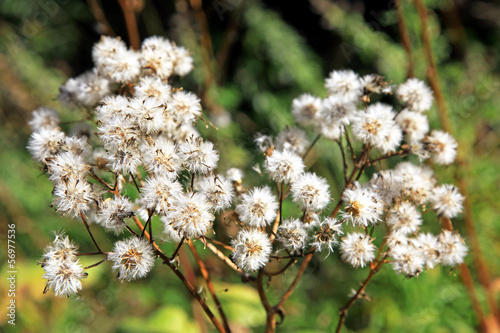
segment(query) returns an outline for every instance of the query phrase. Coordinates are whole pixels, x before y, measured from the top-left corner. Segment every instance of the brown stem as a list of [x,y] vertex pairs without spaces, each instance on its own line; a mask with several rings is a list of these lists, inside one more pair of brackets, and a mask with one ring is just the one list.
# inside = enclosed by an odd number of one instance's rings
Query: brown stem
[[404,10],[403,5],[401,0],[395,0],[395,4],[398,21],[398,26],[401,40],[405,50],[407,54],[408,61],[407,78],[410,78],[414,76],[414,64],[411,45],[408,31],[407,26],[405,21]]
[[[385,263],[385,258],[388,256],[385,256],[384,259],[379,261],[375,267],[371,269],[369,274],[355,294],[340,311],[340,316],[338,324],[335,332],[337,333],[341,332],[344,323],[349,309],[356,301],[364,291],[369,283],[377,272],[380,270],[381,266]],[[382,252],[382,246],[380,250]]]
[[230,333],[231,331],[229,326],[227,317],[218,298],[216,294],[207,269],[204,263],[201,259],[194,245],[191,240],[188,240],[188,245],[199,267],[203,277],[205,280],[209,291],[216,305],[224,325],[226,332]]
[[307,150],[302,156],[302,159],[305,160],[305,159],[310,152],[314,146],[319,140],[321,138],[321,134],[320,135],[319,133],[310,145]]
[[428,25],[427,10],[423,1],[424,0],[414,0],[414,3],[417,9],[421,25],[421,36],[425,55],[428,65],[427,75],[431,86],[434,92],[438,109],[441,126],[446,132],[450,133],[450,125],[447,112],[444,98],[439,80],[438,74],[433,53],[429,26]]
[[236,264],[235,264],[223,253],[212,244],[210,243],[206,243],[207,247],[220,259],[228,266],[232,269],[240,273],[244,273],[243,272],[240,268],[238,268]]
[[[479,280],[486,292],[488,303],[491,310],[496,320],[500,322],[500,316],[497,304],[493,296],[488,270],[479,246],[480,242],[478,240],[471,208],[466,184],[463,178],[457,172],[455,178],[459,185],[460,191],[465,196],[465,216],[464,221],[466,225],[466,230],[471,241],[472,252],[478,271]],[[427,73],[430,83],[435,95],[438,108],[441,125],[446,132],[452,134],[446,105],[442,91],[433,54],[430,35],[427,18],[427,11],[425,5],[422,0],[414,0],[414,2],[419,14],[421,24],[423,45],[429,68]],[[461,161],[457,161],[457,168],[460,168],[462,165]],[[484,317],[478,319],[481,323]],[[475,302],[472,297],[471,302]]]
[[203,236],[202,238],[203,240],[207,240],[213,243],[221,246],[228,250],[233,251],[234,251],[234,248],[228,245],[214,239],[208,238],[210,237]]
[[118,0],[120,6],[123,12],[130,44],[132,49],[136,50],[140,50],[140,38],[137,23],[136,17],[131,0]]
[[265,309],[267,314],[266,319],[266,324],[265,333],[274,333],[276,325],[276,321],[274,308],[271,305],[264,290],[263,283],[263,277],[264,273],[262,268],[258,274],[257,279],[255,282],[261,302]]
[[87,0],[88,5],[92,14],[101,27],[103,34],[108,35],[113,37],[116,36],[116,35],[111,26],[109,22],[106,18],[104,11],[103,11],[99,0]]
[[300,267],[298,272],[294,280],[288,289],[277,304],[276,308],[279,308],[283,306],[283,305],[293,292],[299,281],[304,272],[313,256],[314,252],[307,254],[306,256]]
[[283,273],[294,264],[297,260],[297,258],[293,256],[292,256],[286,265],[279,270],[274,272],[268,272],[264,271],[264,274],[267,276],[274,276],[279,275]]
[[132,179],[135,186],[139,193],[141,193],[140,187],[139,186],[133,174],[131,173],[133,172],[129,172],[130,176]]
[[83,268],[84,270],[89,269],[95,267],[99,265],[107,260],[107,258],[105,258],[100,261],[96,263],[89,266]]
[[345,183],[347,183],[347,166],[345,154],[344,149],[342,145],[342,137],[340,137],[340,138],[337,142],[339,146],[342,155],[343,165],[343,174]]
[[183,237],[179,243],[171,257],[172,259],[173,260],[174,260],[185,241],[185,237]]
[[[204,311],[211,321],[217,330],[222,333],[226,333],[226,331],[219,321],[214,315],[208,306],[203,298],[198,294],[193,286],[171,261],[169,257],[164,254],[156,243],[157,242],[153,242],[152,245],[155,252],[162,260],[174,273],[181,281],[184,284],[191,294],[198,302],[202,307]],[[133,219],[136,224],[142,232],[144,228],[142,224],[137,217],[134,216]],[[145,236],[150,241],[150,236],[148,232],[144,232]]]
[[80,211],[80,216],[91,238],[99,253],[103,253],[103,252],[98,245],[94,238],[92,233],[91,232],[88,224],[83,214]]

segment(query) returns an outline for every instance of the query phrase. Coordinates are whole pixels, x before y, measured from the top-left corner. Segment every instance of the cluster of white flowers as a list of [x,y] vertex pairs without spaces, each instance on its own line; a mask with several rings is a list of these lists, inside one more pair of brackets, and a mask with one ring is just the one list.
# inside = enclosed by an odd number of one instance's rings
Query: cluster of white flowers
[[82,288],[82,284],[81,280],[87,276],[80,264],[77,255],[77,248],[64,233],[55,234],[55,238],[52,244],[46,247],[44,252],[42,266],[45,272],[44,277],[47,281],[45,292],[52,289],[56,296],[69,296],[78,293]]
[[[33,131],[28,147],[34,159],[40,162],[54,184],[53,201],[56,210],[87,222],[94,222],[117,235],[127,230],[134,233],[127,222],[140,218],[150,227],[161,220],[163,239],[180,244],[186,240],[202,238],[212,229],[217,213],[235,219],[240,229],[233,235],[231,260],[243,271],[254,272],[264,267],[283,250],[291,257],[323,251],[330,253],[339,247],[342,260],[357,268],[390,258],[394,270],[408,276],[416,276],[426,268],[434,268],[437,264],[454,265],[462,262],[468,250],[457,233],[444,230],[437,236],[419,231],[423,226],[422,211],[432,209],[438,217],[454,218],[462,211],[463,196],[450,184],[440,185],[429,167],[402,160],[392,169],[380,170],[362,185],[362,171],[376,160],[413,154],[421,161],[427,159],[437,164],[448,165],[456,158],[457,143],[450,135],[439,130],[430,131],[425,112],[432,106],[432,92],[421,80],[411,79],[397,87],[388,85],[380,75],[359,76],[351,70],[333,71],[324,83],[328,96],[323,99],[306,93],[293,101],[291,111],[297,123],[310,129],[288,128],[275,136],[259,135],[255,141],[264,155],[263,171],[274,184],[245,189],[242,170],[231,168],[224,176],[218,173],[219,153],[212,142],[203,139],[194,127],[202,113],[200,99],[194,94],[173,86],[172,75],[185,75],[192,70],[192,60],[187,50],[161,37],[146,38],[139,51],[128,49],[121,39],[104,37],[93,47],[94,69],[66,82],[60,89],[62,101],[85,110],[94,122],[96,134],[68,136],[62,130],[55,110],[43,108],[35,110],[30,125]],[[72,295],[81,290],[81,279],[86,275],[77,260],[75,246],[62,234],[46,250],[43,265],[48,288],[54,290],[56,295]],[[307,169],[305,157],[310,150],[309,130],[324,138],[336,141],[343,150],[343,164],[346,188],[336,191],[341,193],[335,209],[328,180]],[[146,238],[136,234],[132,238],[115,241],[113,251],[106,255],[120,279],[128,281],[145,277],[153,267],[157,251]],[[372,229],[379,225],[385,225],[388,231],[380,249],[376,246]],[[390,96],[394,92],[399,102],[394,106],[369,100],[379,94]],[[283,205],[285,199],[302,211],[300,216],[284,216]],[[234,213],[225,214],[234,205]],[[355,148],[363,150],[356,157]],[[159,237],[156,227],[152,237]]]
[[[177,242],[203,236],[212,228],[215,215],[231,206],[234,195],[234,183],[241,183],[242,174],[232,170],[227,179],[216,172],[219,154],[213,143],[202,139],[194,126],[202,114],[200,100],[195,94],[172,85],[171,75],[186,75],[192,70],[192,59],[187,50],[161,37],[153,37],[145,39],[139,52],[128,48],[120,38],[102,37],[99,43],[94,45],[92,56],[95,66],[92,70],[68,81],[61,86],[59,100],[85,111],[96,127],[87,134],[68,135],[63,130],[56,111],[45,108],[36,109],[29,124],[33,131],[28,147],[34,159],[39,162],[54,183],[53,204],[56,210],[89,224],[94,222],[117,235],[130,228],[127,224],[132,218],[141,218],[151,224],[154,215],[159,215],[163,232],[156,230],[154,236]],[[154,264],[155,252],[147,240],[136,236],[130,239],[115,241],[114,250],[107,257],[120,279],[128,281],[146,276]],[[56,260],[46,254],[44,264],[48,288],[54,290],[57,295],[72,295],[81,290],[80,279],[85,276],[76,259]],[[55,252],[51,249],[69,240],[61,235],[47,253]],[[129,193],[131,185],[140,195]]]

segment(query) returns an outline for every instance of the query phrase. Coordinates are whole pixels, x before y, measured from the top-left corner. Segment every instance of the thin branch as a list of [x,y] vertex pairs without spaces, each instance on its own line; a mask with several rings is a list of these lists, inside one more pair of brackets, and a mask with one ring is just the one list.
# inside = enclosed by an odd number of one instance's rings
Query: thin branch
[[131,173],[133,172],[129,172],[130,176],[132,179],[135,186],[139,193],[141,193],[140,187],[139,186],[133,174]]
[[98,245],[91,232],[88,224],[83,214],[80,211],[80,216],[91,238],[93,242],[99,253],[103,253],[103,252]]
[[240,268],[238,268],[236,264],[234,264],[229,257],[228,257],[212,244],[210,243],[206,243],[207,247],[220,259],[228,266],[232,269],[240,273],[244,273],[243,272]]
[[221,246],[228,250],[233,251],[234,251],[234,248],[228,245],[214,239],[204,236],[203,235],[201,239],[207,240],[213,243]]
[[99,0],[87,0],[88,5],[92,14],[101,27],[103,34],[108,35],[112,37],[115,37],[116,35],[111,26],[109,22],[106,18],[105,14],[101,7],[100,2]]
[[307,150],[302,156],[302,159],[305,160],[305,159],[312,149],[317,142],[318,142],[322,135],[320,134],[319,133],[310,145]]
[[185,242],[185,237],[183,237],[179,243],[171,257],[172,259],[173,260],[174,260],[182,246]]
[[[153,242],[152,245],[155,252],[163,261],[174,273],[181,281],[186,287],[194,298],[199,302],[207,316],[208,316],[212,323],[218,331],[222,333],[226,333],[226,331],[219,321],[214,315],[208,306],[205,301],[197,292],[190,282],[186,278],[177,268],[171,261],[169,257],[164,254],[155,242]],[[144,228],[142,224],[137,217],[134,216],[133,219],[136,224],[142,232]],[[145,231],[145,237],[149,239],[149,233]]]
[[118,0],[120,6],[123,12],[130,44],[131,44],[131,48],[135,50],[139,50],[141,42],[140,39],[138,27],[137,25],[136,14],[134,11],[133,5],[131,0]]
[[398,21],[398,27],[401,40],[405,50],[407,54],[408,61],[407,78],[410,78],[414,76],[414,64],[410,39],[405,19],[403,5],[401,0],[395,0],[395,4]]
[[279,275],[283,273],[294,264],[297,260],[297,258],[292,256],[286,265],[281,268],[280,270],[273,272],[268,272],[264,271],[264,274],[267,276],[274,276]]
[[347,171],[348,167],[347,166],[345,154],[344,149],[342,145],[342,135],[337,142],[339,146],[342,155],[343,165],[343,174],[345,183],[347,183]]
[[369,283],[377,272],[378,272],[383,264],[385,259],[388,256],[386,255],[383,260],[379,261],[375,267],[371,269],[369,274],[355,294],[340,311],[340,316],[338,324],[335,332],[337,333],[341,332],[344,323],[347,315],[347,313],[350,308],[356,301],[364,291]]
[[307,255],[306,256],[300,267],[298,272],[294,280],[288,289],[277,304],[276,308],[279,308],[283,306],[283,305],[293,292],[299,281],[304,272],[313,256],[314,253],[311,253]]
[[97,266],[106,261],[107,261],[107,258],[105,258],[100,261],[96,263],[89,266],[83,268],[84,270],[92,268]]
[[209,291],[216,305],[224,325],[226,332],[230,333],[231,331],[228,321],[227,317],[218,298],[216,294],[207,269],[204,263],[201,259],[194,245],[191,240],[188,240],[188,245],[195,259],[206,282]]

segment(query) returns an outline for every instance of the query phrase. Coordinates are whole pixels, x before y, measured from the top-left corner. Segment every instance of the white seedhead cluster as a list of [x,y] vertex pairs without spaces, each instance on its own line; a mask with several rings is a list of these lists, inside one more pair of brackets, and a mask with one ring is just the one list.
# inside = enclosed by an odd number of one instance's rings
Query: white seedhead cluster
[[[432,105],[432,92],[421,80],[411,79],[397,87],[388,85],[380,75],[359,76],[351,70],[333,71],[326,80],[325,87],[328,94],[324,99],[306,93],[292,101],[291,112],[300,128],[288,128],[274,136],[259,135],[255,142],[264,154],[263,164],[253,168],[269,182],[246,190],[243,183],[243,171],[234,168],[228,169],[224,176],[218,173],[219,153],[213,143],[202,138],[194,126],[202,114],[200,100],[195,94],[174,86],[173,75],[185,75],[192,70],[192,60],[188,51],[161,37],[151,37],[144,41],[140,50],[130,50],[121,39],[104,37],[94,47],[92,54],[95,66],[91,71],[67,81],[61,88],[60,101],[83,110],[94,128],[88,135],[67,135],[61,128],[57,111],[45,108],[35,109],[30,125],[33,131],[28,147],[34,159],[41,164],[54,184],[53,205],[57,211],[81,221],[89,232],[97,251],[89,255],[104,255],[102,262],[110,262],[119,279],[129,281],[146,277],[159,257],[172,266],[183,243],[199,240],[224,247],[214,253],[247,276],[257,271],[269,273],[266,267],[271,260],[296,259],[319,252],[330,254],[339,248],[341,260],[356,268],[368,266],[373,269],[389,262],[396,272],[412,277],[439,264],[454,266],[463,262],[467,249],[458,233],[444,229],[435,235],[427,231],[422,214],[434,211],[434,217],[445,220],[456,217],[462,210],[463,197],[453,185],[439,184],[430,166],[420,164],[423,160],[447,166],[456,158],[457,143],[449,133],[431,129],[425,113]],[[76,246],[63,234],[57,234],[54,242],[46,248],[43,263],[48,288],[60,296],[74,295],[81,290],[86,268],[80,266]],[[320,136],[341,153],[337,166],[338,175],[318,175],[308,168],[308,158]],[[89,224],[95,223],[114,235],[133,234],[130,238],[115,241],[111,252],[103,252],[92,236]],[[177,248],[171,258],[165,255],[158,244],[160,239],[175,243]],[[217,220],[224,231],[219,239],[207,237]],[[285,216],[284,204],[295,206],[298,216]],[[328,180],[340,175],[340,180],[333,187]],[[368,176],[366,167],[380,169]],[[411,162],[403,158],[413,154]],[[393,106],[382,101],[394,100]]]

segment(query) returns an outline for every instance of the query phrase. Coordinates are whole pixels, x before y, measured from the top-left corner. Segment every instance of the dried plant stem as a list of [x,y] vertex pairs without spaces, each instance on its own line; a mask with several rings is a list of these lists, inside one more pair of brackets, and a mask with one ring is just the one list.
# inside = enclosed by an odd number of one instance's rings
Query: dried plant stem
[[205,280],[209,291],[216,305],[223,323],[226,332],[230,333],[231,331],[228,321],[227,317],[218,298],[216,294],[207,269],[204,263],[201,259],[194,245],[191,240],[188,240],[188,245],[199,267],[203,277]]
[[84,270],[89,269],[95,267],[99,265],[107,260],[107,257],[103,259],[96,263],[89,266],[87,266],[83,268]]
[[99,253],[103,253],[103,252],[98,245],[93,235],[90,230],[89,226],[83,214],[80,211],[80,216],[91,238],[93,242]]
[[131,0],[118,0],[120,6],[123,12],[130,44],[132,49],[136,50],[140,50],[140,45],[141,43],[138,29],[136,17]]
[[174,252],[171,257],[173,261],[175,259],[181,248],[185,242],[185,237],[183,237],[180,241],[178,245],[174,251]]
[[206,243],[207,247],[220,259],[228,266],[232,269],[240,273],[243,273],[243,271],[239,268],[223,253],[212,244],[210,243]]
[[88,5],[90,10],[92,14],[96,20],[100,25],[104,34],[113,37],[117,36],[116,35],[111,26],[109,22],[106,18],[105,14],[101,7],[100,1],[98,0],[87,0]]
[[421,25],[421,35],[425,56],[428,63],[427,75],[431,86],[434,92],[437,106],[439,111],[439,116],[442,129],[450,134],[451,130],[444,98],[439,80],[437,69],[433,53],[427,15],[427,10],[423,1],[424,0],[414,0],[414,3],[417,9]]
[[[464,206],[465,210],[464,215],[464,221],[466,226],[466,230],[471,243],[472,252],[478,272],[479,280],[485,290],[489,307],[497,322],[500,327],[500,316],[497,303],[493,296],[489,274],[484,258],[480,248],[473,216],[466,184],[462,176],[460,176],[460,172],[456,172],[455,177],[461,193],[465,196]],[[419,14],[422,32],[422,40],[425,53],[429,68],[427,73],[430,83],[435,95],[440,120],[442,128],[447,132],[452,134],[451,128],[446,105],[443,95],[434,58],[427,18],[427,10],[422,0],[414,0],[414,2]],[[474,289],[468,289],[473,305],[478,298]],[[463,264],[464,268],[460,267],[460,271],[471,276],[467,267]],[[457,163],[457,169],[462,168],[466,161],[459,160]],[[484,317],[477,317],[480,322],[484,321]],[[466,277],[464,277],[464,285],[466,282]],[[451,221],[448,226],[451,228]],[[477,316],[480,313],[476,312]]]
[[297,261],[297,257],[292,256],[287,264],[277,271],[275,272],[268,272],[264,271],[264,274],[267,276],[274,276],[279,275],[283,273],[289,268]]
[[395,4],[398,21],[398,27],[400,35],[401,41],[407,54],[408,61],[407,78],[410,78],[414,76],[414,64],[410,39],[408,31],[404,14],[404,10],[403,5],[401,0],[395,0]]
[[[335,332],[337,333],[341,332],[344,323],[347,316],[347,313],[350,308],[363,293],[367,286],[374,276],[380,269],[385,262],[386,255],[382,260],[378,261],[377,265],[371,269],[367,277],[362,284],[353,297],[351,297],[344,307],[340,311],[340,318]],[[383,246],[380,250],[382,251]]]
[[286,301],[289,297],[290,297],[301,278],[314,254],[314,252],[307,254],[306,256],[300,267],[298,272],[294,280],[280,300],[277,305],[276,308],[281,308]]
[[[226,333],[225,329],[214,315],[208,306],[203,298],[198,294],[193,286],[171,261],[169,257],[164,254],[156,243],[157,242],[153,242],[152,245],[155,252],[162,260],[174,273],[181,281],[186,287],[194,298],[196,299],[203,309],[206,314],[209,318],[214,326],[218,331],[222,333]],[[133,219],[137,226],[142,232],[144,229],[144,227],[137,217],[134,216]],[[150,236],[147,230],[144,234],[147,239],[150,240]]]

